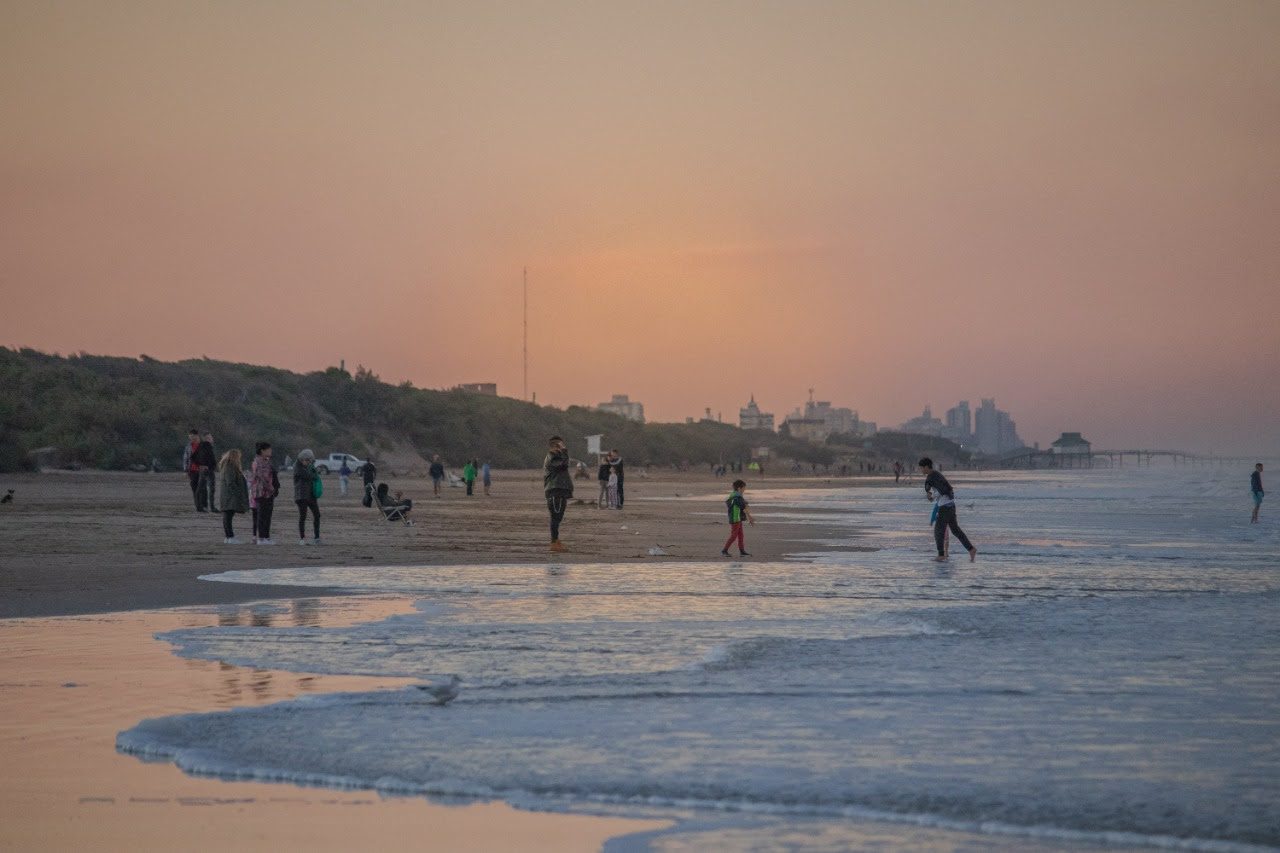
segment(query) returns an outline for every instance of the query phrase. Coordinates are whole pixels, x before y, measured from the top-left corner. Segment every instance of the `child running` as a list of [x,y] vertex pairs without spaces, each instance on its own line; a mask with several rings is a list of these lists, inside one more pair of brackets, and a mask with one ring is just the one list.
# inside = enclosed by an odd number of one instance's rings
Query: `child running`
[[728,509],[728,516],[731,527],[731,533],[721,552],[725,556],[730,556],[729,548],[736,540],[740,556],[751,556],[745,550],[743,524],[743,519],[754,526],[754,520],[749,510],[748,503],[744,496],[746,485],[745,481],[739,479],[734,481],[732,485],[733,491],[725,502]]

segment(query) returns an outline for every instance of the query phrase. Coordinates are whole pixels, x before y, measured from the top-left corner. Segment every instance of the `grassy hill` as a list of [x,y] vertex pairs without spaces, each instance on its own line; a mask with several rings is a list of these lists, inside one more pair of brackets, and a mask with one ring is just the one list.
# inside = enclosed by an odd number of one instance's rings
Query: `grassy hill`
[[630,464],[707,463],[749,458],[752,447],[769,446],[774,457],[811,462],[831,462],[833,451],[763,431],[744,431],[723,423],[640,424],[580,406],[563,410],[512,399],[388,384],[363,369],[354,375],[336,368],[304,374],[267,367],[200,359],[169,363],[143,356],[137,359],[82,354],[66,357],[31,350],[0,348],[0,471],[31,467],[34,450],[51,447],[62,462],[109,469],[126,469],[158,459],[165,469],[176,469],[189,427],[213,431],[219,449],[238,447],[250,452],[256,440],[271,441],[280,457],[308,446],[321,456],[340,449],[367,457],[408,449],[425,457],[437,452],[454,465],[473,455],[501,467],[540,466],[548,435],[563,434],[574,457],[585,456],[584,436],[603,433],[607,446],[619,448]]

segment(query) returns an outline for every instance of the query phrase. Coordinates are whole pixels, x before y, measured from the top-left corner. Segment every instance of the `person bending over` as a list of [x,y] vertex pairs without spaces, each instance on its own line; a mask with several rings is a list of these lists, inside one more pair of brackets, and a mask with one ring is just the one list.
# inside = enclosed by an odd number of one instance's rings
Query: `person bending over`
[[919,460],[918,464],[925,479],[926,496],[935,501],[938,513],[933,527],[938,555],[935,559],[940,562],[947,560],[944,537],[948,527],[958,542],[969,552],[972,563],[976,558],[977,551],[958,524],[953,488],[944,476],[933,468],[932,460],[926,457]]

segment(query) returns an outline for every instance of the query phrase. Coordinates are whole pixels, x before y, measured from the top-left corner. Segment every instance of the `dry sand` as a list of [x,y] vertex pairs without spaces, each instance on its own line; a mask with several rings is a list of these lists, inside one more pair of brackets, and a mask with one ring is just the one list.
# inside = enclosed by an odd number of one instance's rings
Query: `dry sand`
[[[219,515],[195,513],[185,475],[177,474],[136,474],[105,472],[61,472],[0,477],[0,491],[15,488],[15,502],[0,506],[0,617],[67,615],[317,594],[316,590],[202,582],[199,575],[228,570],[311,565],[389,565],[545,561],[549,536],[540,471],[498,471],[491,496],[466,496],[462,488],[445,488],[441,498],[433,498],[429,479],[405,478],[390,481],[415,501],[413,528],[383,521],[376,511],[361,506],[359,481],[354,477],[349,497],[338,497],[337,477],[327,476],[322,508],[322,548],[298,546],[297,515],[287,474],[273,521],[274,548],[251,545],[249,516],[236,516],[236,532],[247,544],[225,546]],[[582,480],[577,495],[586,503],[570,505],[561,535],[570,550],[556,559],[570,562],[715,559],[729,531],[722,501],[731,479],[662,470],[644,478],[629,472],[624,511],[596,509],[597,482]],[[820,525],[799,525],[770,520],[768,500],[749,491],[759,523],[747,529],[747,545],[755,560],[780,559],[786,552],[818,550],[802,540],[835,535]],[[762,489],[883,484],[884,479],[771,478],[751,484]],[[653,546],[661,546],[667,557],[647,556]]]

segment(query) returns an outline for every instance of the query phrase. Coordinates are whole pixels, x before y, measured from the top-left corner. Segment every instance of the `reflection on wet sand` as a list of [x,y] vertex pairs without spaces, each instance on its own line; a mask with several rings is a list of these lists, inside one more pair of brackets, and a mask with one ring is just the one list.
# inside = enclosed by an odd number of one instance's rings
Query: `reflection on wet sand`
[[406,683],[405,679],[323,676],[237,667],[226,663],[178,658],[153,635],[181,627],[311,627],[348,624],[405,612],[407,600],[370,598],[320,601],[314,599],[227,607],[128,613],[104,616],[0,621],[0,642],[6,650],[0,674],[0,752],[7,762],[0,786],[6,816],[0,823],[0,849],[295,849],[502,849],[595,850],[610,837],[665,825],[659,822],[526,813],[497,802],[448,807],[418,799],[382,799],[376,795],[189,777],[169,764],[150,764],[115,752],[115,734],[147,717],[277,702],[306,693],[394,688]]

